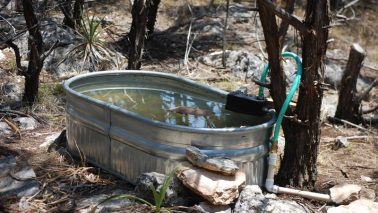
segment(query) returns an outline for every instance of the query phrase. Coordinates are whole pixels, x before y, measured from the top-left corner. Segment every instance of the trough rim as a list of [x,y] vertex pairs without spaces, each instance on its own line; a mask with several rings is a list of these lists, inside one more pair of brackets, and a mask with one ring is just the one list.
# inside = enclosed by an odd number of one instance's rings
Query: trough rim
[[70,87],[70,84],[83,79],[92,77],[96,77],[104,75],[111,75],[138,74],[154,76],[160,77],[164,77],[170,79],[177,80],[188,84],[192,84],[197,86],[205,90],[209,90],[225,97],[228,93],[225,91],[202,84],[197,82],[174,74],[162,72],[151,71],[143,70],[109,70],[107,71],[99,71],[80,74],[65,81],[63,85],[66,96],[69,94],[85,100],[89,100],[95,104],[106,107],[111,111],[116,111],[124,113],[129,116],[143,121],[149,124],[157,127],[171,130],[175,130],[193,133],[208,134],[206,133],[214,134],[212,133],[221,134],[238,134],[246,132],[256,131],[272,127],[276,124],[277,117],[274,109],[267,110],[271,117],[268,121],[258,125],[245,127],[241,128],[236,127],[220,128],[197,128],[170,124],[163,122],[151,119],[134,112],[128,111],[128,110],[88,96],[76,91]]

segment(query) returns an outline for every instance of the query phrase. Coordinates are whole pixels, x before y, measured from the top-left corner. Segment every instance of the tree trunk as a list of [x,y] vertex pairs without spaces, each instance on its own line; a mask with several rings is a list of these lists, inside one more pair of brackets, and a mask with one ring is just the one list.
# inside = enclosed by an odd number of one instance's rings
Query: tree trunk
[[362,68],[362,63],[365,57],[365,52],[360,45],[356,44],[352,44],[350,52],[349,57],[346,68],[343,75],[342,82],[339,94],[339,99],[336,112],[335,117],[342,119],[347,120],[353,123],[358,123],[362,122],[362,116],[360,110],[361,102],[358,96],[356,86],[358,76],[360,72],[361,66]]
[[328,27],[330,23],[327,0],[307,0],[305,24],[308,28],[314,32],[303,36],[303,44],[302,48],[303,58],[303,72],[295,114],[296,114],[298,119],[293,121],[287,122],[284,129],[286,142],[283,161],[276,177],[277,183],[281,185],[291,185],[313,189],[317,175],[317,169],[316,164],[318,153],[320,137],[320,112],[323,93],[322,85],[324,73],[324,59],[327,47],[328,31]]
[[[282,50],[284,42],[287,32],[287,31],[289,27],[289,23],[284,21],[282,21],[278,32],[279,34],[279,43]],[[294,11],[295,0],[286,0],[285,11],[290,14],[292,14]]]
[[150,2],[152,0],[135,0],[132,9],[132,23],[131,28],[129,34],[130,46],[128,56],[128,70],[136,70],[140,69],[141,65],[142,55],[146,33],[147,16],[149,8]]
[[147,38],[149,39],[152,38],[152,34],[153,34],[156,21],[157,14],[158,10],[158,6],[159,6],[161,0],[152,0],[148,11],[147,29],[147,34],[148,34]]
[[38,92],[39,80],[39,76],[43,66],[43,59],[42,55],[44,51],[43,48],[43,42],[38,21],[34,13],[34,12],[31,0],[22,0],[24,15],[26,22],[27,27],[29,31],[28,43],[30,52],[29,53],[29,62],[27,71],[22,74],[25,76],[25,91],[23,96],[23,100],[29,106],[33,104],[37,96]]
[[[279,111],[286,97],[286,83],[280,60],[280,46],[278,36],[278,27],[275,19],[271,18],[276,16],[274,13],[261,2],[265,0],[258,0],[259,13],[261,22],[263,29],[266,46],[268,57],[270,72],[270,76],[272,88],[271,87],[270,93],[273,99],[276,112],[280,112]],[[291,115],[289,107],[288,109],[287,115]]]
[[70,27],[70,28],[75,29],[75,20],[74,22],[73,17],[72,0],[64,0],[59,2],[59,7],[62,12],[64,16],[63,23],[63,25]]
[[81,26],[82,14],[83,12],[84,0],[76,0],[74,4],[73,19],[75,23],[75,27],[77,27]]

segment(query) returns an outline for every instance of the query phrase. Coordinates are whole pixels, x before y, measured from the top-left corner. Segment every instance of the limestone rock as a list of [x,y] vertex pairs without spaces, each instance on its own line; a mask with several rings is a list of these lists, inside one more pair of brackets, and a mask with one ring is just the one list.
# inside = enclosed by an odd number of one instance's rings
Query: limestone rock
[[191,210],[190,208],[189,213],[201,213],[205,212],[210,213],[231,213],[232,211],[229,205],[221,206],[216,206],[211,204],[207,202],[202,202],[197,205],[195,205]]
[[234,213],[258,213],[262,212],[277,213],[281,213],[285,212],[290,213],[294,212],[297,213],[305,213],[307,209],[305,209],[294,201],[280,200],[273,194],[268,194],[264,196],[259,186],[255,185],[248,185],[243,189],[237,202],[235,205]]
[[373,182],[373,179],[367,176],[365,176],[361,175],[361,180],[365,182]]
[[187,187],[214,205],[227,205],[233,202],[239,195],[239,190],[244,186],[246,179],[245,173],[239,171],[233,176],[227,176],[220,174],[212,172],[199,168],[191,167],[193,168],[183,168],[178,171],[177,176],[183,183]]
[[349,144],[348,140],[347,138],[342,136],[338,136],[337,138],[336,136],[335,143],[333,146],[333,149],[336,150],[338,150],[340,148],[344,148],[348,146]]
[[[150,188],[152,184],[158,192],[159,192],[164,181],[165,175],[155,172],[151,172],[149,173],[145,173],[141,175],[137,178],[135,192],[137,196],[142,198],[154,204],[153,194]],[[165,195],[164,204],[169,206],[176,205],[191,205],[192,196],[193,194],[186,188],[183,185],[175,176],[167,190]]]
[[330,191],[331,200],[337,204],[346,204],[358,199],[359,197],[359,193],[361,189],[361,187],[357,185],[351,184],[340,184],[331,188]]
[[372,189],[367,188],[363,187],[360,192],[359,195],[360,195],[360,199],[366,199],[374,201],[376,197],[376,194],[374,190]]
[[[83,213],[90,213],[111,212],[117,212],[117,210],[124,208],[134,203],[134,201],[124,198],[118,198],[112,199],[106,202],[99,205],[98,204],[112,195],[125,194],[128,192],[120,190],[114,192],[110,194],[100,194],[96,195],[86,198],[78,200],[76,206],[77,211],[74,212]],[[95,206],[98,205],[97,207]]]
[[36,193],[39,189],[39,184],[35,179],[34,181],[35,175],[35,174],[32,168],[27,166],[23,168],[19,171],[15,173],[11,176],[10,175],[0,178],[0,195],[17,195],[18,197],[29,196],[30,196]]
[[186,154],[188,159],[193,165],[209,170],[222,173],[222,174],[227,175],[235,175],[235,174],[239,169],[235,162],[230,159],[229,159],[222,157],[215,157],[213,158],[209,157],[201,152],[198,148],[191,146],[190,146],[186,148]]
[[355,201],[354,201],[348,205],[343,205],[336,207],[332,207],[327,210],[327,213],[374,213],[378,212],[378,203],[368,200],[364,199],[360,199]]
[[38,124],[38,123],[34,118],[30,117],[17,117],[19,118],[15,118],[14,121],[18,122],[20,124],[20,128],[26,130],[32,130],[36,128]]

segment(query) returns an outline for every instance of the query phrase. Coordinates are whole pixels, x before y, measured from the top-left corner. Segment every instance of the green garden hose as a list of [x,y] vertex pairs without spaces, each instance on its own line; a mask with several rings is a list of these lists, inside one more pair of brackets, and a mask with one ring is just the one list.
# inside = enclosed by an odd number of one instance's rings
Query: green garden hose
[[[272,142],[273,140],[273,143],[278,141],[279,133],[283,118],[286,111],[291,101],[293,96],[299,85],[301,79],[302,71],[302,63],[300,57],[295,54],[291,52],[283,52],[282,55],[284,57],[290,57],[294,58],[297,64],[297,70],[295,79],[285,100],[280,110],[275,127]],[[270,65],[266,64],[263,69],[260,82],[265,83],[268,69],[269,69],[269,66]],[[260,85],[259,92],[259,98],[264,99],[264,87]]]

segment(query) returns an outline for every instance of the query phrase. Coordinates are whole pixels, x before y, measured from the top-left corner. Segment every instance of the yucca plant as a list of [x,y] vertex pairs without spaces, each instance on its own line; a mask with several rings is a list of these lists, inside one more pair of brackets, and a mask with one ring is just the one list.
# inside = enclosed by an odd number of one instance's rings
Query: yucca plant
[[[72,48],[67,54],[67,56],[73,54],[77,54],[83,57],[81,69],[82,71],[84,66],[88,60],[93,69],[97,70],[99,64],[106,62],[115,63],[113,64],[117,65],[116,60],[114,60],[114,55],[117,55],[107,47],[106,48],[105,42],[101,40],[100,36],[99,36],[102,30],[101,25],[102,19],[100,20],[93,15],[91,17],[87,14],[82,16],[81,24],[77,33],[81,36],[81,42]],[[68,58],[66,56],[59,64]]]
[[150,188],[153,194],[154,200],[154,205],[147,201],[134,195],[130,194],[125,194],[115,195],[108,198],[102,201],[94,207],[94,209],[99,205],[113,199],[121,198],[132,199],[140,202],[147,205],[157,213],[162,212],[170,212],[172,211],[168,208],[163,208],[162,205],[165,198],[165,194],[173,180],[174,174],[175,176],[176,169],[172,170],[169,174],[165,176],[163,183],[160,189],[156,189],[153,185],[150,185],[149,189]]

